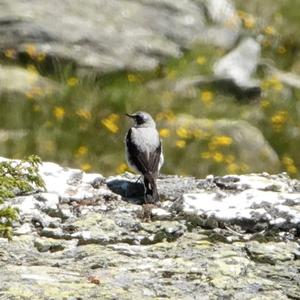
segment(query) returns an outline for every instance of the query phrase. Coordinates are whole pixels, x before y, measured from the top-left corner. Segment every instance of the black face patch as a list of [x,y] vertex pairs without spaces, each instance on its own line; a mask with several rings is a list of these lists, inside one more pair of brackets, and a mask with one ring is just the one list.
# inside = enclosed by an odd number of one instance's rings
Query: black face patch
[[144,116],[140,115],[136,115],[135,118],[137,124],[140,125],[144,123],[145,123],[146,120],[145,120]]

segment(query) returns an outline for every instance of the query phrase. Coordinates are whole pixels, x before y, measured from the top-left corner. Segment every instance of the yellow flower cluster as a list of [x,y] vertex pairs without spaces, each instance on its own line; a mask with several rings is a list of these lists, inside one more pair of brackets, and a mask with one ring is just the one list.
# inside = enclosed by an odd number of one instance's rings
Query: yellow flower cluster
[[200,97],[201,101],[206,105],[211,105],[213,101],[214,97],[214,93],[212,91],[206,90],[201,92]]
[[87,149],[89,148],[83,145],[79,147],[76,151],[75,155],[76,157],[80,157],[85,156],[88,152],[89,150]]
[[286,123],[288,120],[288,112],[282,110],[277,112],[271,117],[272,126],[274,130],[274,131],[279,132],[281,131],[283,127]]
[[192,137],[191,131],[184,127],[180,127],[176,129],[176,135],[182,139],[187,139],[191,138],[191,135]]
[[161,128],[159,132],[160,136],[160,137],[165,138],[169,137],[171,133],[169,129],[167,128],[162,128],[162,130]]
[[4,56],[9,59],[16,59],[17,57],[17,52],[16,50],[12,48],[9,48],[4,51]]
[[116,170],[117,174],[121,174],[128,170],[128,168],[127,164],[123,163],[121,163],[117,168]]
[[285,167],[285,168],[289,174],[294,175],[298,173],[298,170],[296,166],[295,165],[294,161],[290,156],[286,155],[285,154],[282,158],[282,162]]
[[79,80],[78,78],[73,76],[74,77],[71,77],[67,79],[67,84],[68,86],[73,87],[77,85],[78,85],[79,81]]
[[64,118],[65,114],[65,109],[63,107],[59,106],[55,106],[53,110],[53,114],[56,119],[58,120],[62,120]]
[[80,165],[81,170],[83,170],[85,172],[89,171],[92,167],[90,163],[84,163]]
[[140,81],[139,80],[138,76],[134,74],[128,74],[127,76],[128,82],[133,83]]
[[114,134],[115,134],[119,131],[119,127],[117,123],[118,123],[120,117],[119,116],[119,115],[112,113],[107,117],[101,120],[101,122],[105,127],[108,130]]
[[44,94],[42,88],[37,86],[33,86],[32,88],[25,93],[26,98],[30,100],[35,98],[38,97],[42,96]]
[[83,109],[79,109],[76,111],[76,115],[77,115],[82,119],[86,120],[90,120],[92,116],[90,111]]
[[46,56],[46,54],[42,52],[37,50],[36,46],[33,44],[26,44],[25,47],[25,51],[30,57],[30,58],[39,62],[43,62],[45,60]]
[[270,26],[268,26],[264,28],[264,33],[267,35],[272,35],[276,34],[276,29],[275,31],[274,27]]
[[242,21],[243,22],[243,26],[247,29],[253,29],[255,27],[256,23],[256,21],[253,15],[250,14],[243,11],[239,11],[238,14],[238,15]]
[[274,89],[274,90],[279,92],[280,91],[283,89],[283,86],[280,80],[276,76],[272,76],[271,78],[264,80],[261,84],[261,88],[264,90],[270,89]]
[[205,57],[203,56],[198,56],[196,59],[197,64],[202,65],[206,64],[207,61]]
[[229,136],[223,135],[219,135],[221,136],[213,136],[211,140],[208,145],[208,147],[210,150],[214,150],[218,147],[227,147],[231,145],[232,143],[232,138]]
[[171,122],[175,120],[175,115],[172,111],[168,110],[168,111],[159,112],[156,116],[156,118],[155,116],[156,121],[162,121],[164,120],[168,122]]
[[186,141],[184,140],[177,140],[175,143],[176,147],[181,149],[186,147]]

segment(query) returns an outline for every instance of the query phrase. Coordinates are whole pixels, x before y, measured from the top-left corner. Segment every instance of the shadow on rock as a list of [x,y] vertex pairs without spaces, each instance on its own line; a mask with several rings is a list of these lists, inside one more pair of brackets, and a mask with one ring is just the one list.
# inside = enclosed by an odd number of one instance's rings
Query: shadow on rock
[[131,181],[124,179],[114,179],[107,182],[107,184],[108,188],[113,192],[122,196],[124,201],[125,201],[137,204],[143,204],[144,202],[144,187],[142,183],[141,182],[137,182]]

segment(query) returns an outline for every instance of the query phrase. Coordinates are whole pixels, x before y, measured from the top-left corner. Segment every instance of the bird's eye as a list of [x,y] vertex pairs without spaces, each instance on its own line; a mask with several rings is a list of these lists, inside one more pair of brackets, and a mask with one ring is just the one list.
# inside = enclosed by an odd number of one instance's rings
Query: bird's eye
[[144,122],[144,118],[142,116],[138,115],[137,114],[136,119],[137,124],[142,124]]

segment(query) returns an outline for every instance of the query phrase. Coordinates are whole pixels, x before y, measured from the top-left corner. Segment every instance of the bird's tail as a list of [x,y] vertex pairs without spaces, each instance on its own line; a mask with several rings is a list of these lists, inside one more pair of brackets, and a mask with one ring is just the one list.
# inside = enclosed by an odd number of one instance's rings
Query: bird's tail
[[156,180],[156,176],[151,173],[146,173],[145,175],[144,173],[144,177],[145,195],[145,202],[148,203],[154,203],[159,201],[159,197],[157,189]]

